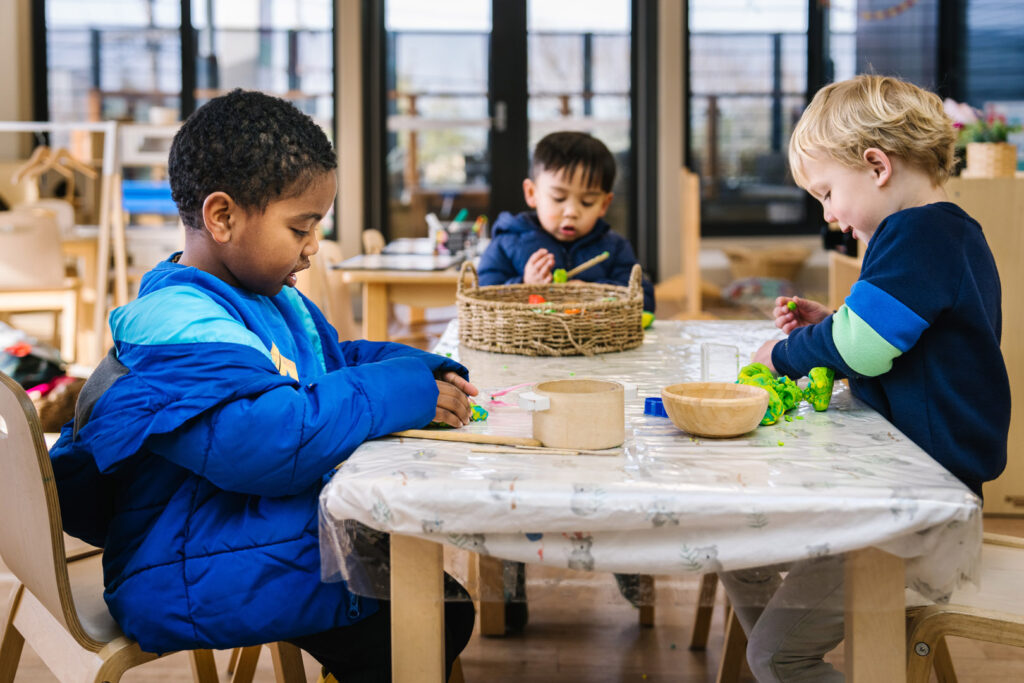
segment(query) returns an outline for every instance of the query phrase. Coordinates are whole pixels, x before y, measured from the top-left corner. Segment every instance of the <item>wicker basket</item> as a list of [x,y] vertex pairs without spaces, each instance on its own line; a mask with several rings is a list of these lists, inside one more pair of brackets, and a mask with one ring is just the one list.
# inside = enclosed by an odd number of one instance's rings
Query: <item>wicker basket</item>
[[[634,264],[628,287],[591,283],[575,283],[535,285],[519,284],[480,287],[475,267],[468,262],[463,264],[458,284],[457,295],[460,343],[472,349],[532,356],[554,356],[587,355],[621,351],[639,346],[643,341],[642,318],[643,293],[641,267]],[[544,304],[528,304],[530,294],[539,294],[547,300]]]
[[728,257],[733,278],[737,280],[753,277],[777,278],[794,282],[810,254],[810,250],[802,247],[787,247],[760,249],[753,249],[742,247],[730,247],[723,250]]

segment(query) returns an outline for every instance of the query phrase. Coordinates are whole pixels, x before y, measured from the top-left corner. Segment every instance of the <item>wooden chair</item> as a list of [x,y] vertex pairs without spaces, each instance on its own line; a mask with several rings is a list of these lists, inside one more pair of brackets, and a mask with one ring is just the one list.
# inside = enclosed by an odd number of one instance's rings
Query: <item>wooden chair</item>
[[[968,589],[954,595],[950,603],[907,607],[907,683],[928,683],[933,667],[939,683],[956,683],[957,679],[945,638],[953,636],[1024,648],[1024,605],[1021,600],[1019,587],[1024,576],[1024,538],[985,533],[982,549],[980,591]],[[727,614],[726,637],[719,666],[718,683],[731,683],[738,681],[747,643],[746,636],[732,609]]]
[[[0,556],[19,582],[12,593],[8,616],[0,631],[0,683],[13,683],[23,647],[27,642],[60,681],[93,681],[97,683],[116,683],[125,671],[161,656],[143,651],[136,642],[123,635],[104,603],[100,550],[96,549],[66,558],[58,498],[51,464],[35,409],[19,384],[0,372],[0,465],[4,473],[0,483]],[[275,670],[279,682],[305,683],[300,651],[290,644],[276,643]],[[200,683],[219,682],[211,650],[194,650],[189,653],[194,679]],[[251,670],[244,679],[239,668],[233,681],[252,681]]]
[[79,284],[77,278],[65,278],[60,233],[54,214],[50,211],[39,208],[0,213],[0,315],[7,314],[50,312],[55,316],[55,338],[59,343],[62,358],[69,362],[77,359],[76,344]]
[[658,283],[655,288],[655,298],[661,308],[670,303],[683,310],[671,319],[689,320],[696,319],[714,319],[714,316],[703,311],[703,298],[718,298],[720,291],[713,284],[702,281],[699,262],[701,218],[700,213],[700,180],[699,175],[683,167],[680,172],[681,224],[681,272]]
[[298,288],[319,307],[327,319],[336,329],[341,340],[360,338],[360,333],[353,317],[347,283],[342,282],[339,271],[333,270],[332,266],[343,261],[341,246],[337,241],[324,239],[320,241],[320,250],[310,259],[310,268],[298,274]]
[[385,240],[382,231],[374,229],[365,229],[362,234],[362,238],[363,250],[365,254],[380,254],[385,246]]
[[954,683],[957,679],[945,640],[949,635],[998,644],[1024,647],[1024,602],[1021,598],[1020,586],[1024,577],[1024,538],[985,533],[982,547],[980,589],[976,592],[968,590],[955,594],[949,604],[928,606],[908,609],[907,649],[908,663],[907,683],[926,682],[934,666],[939,683]]

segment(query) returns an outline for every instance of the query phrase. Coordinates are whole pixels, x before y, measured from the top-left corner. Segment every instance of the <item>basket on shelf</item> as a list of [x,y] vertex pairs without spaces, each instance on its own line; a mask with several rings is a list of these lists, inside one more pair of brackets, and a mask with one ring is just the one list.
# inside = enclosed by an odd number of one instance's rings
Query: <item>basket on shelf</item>
[[[457,300],[460,343],[472,349],[532,356],[588,355],[621,351],[639,346],[643,341],[642,318],[643,293],[641,267],[635,264],[627,287],[595,283],[523,284],[480,286],[476,269],[468,262],[463,264],[457,288]],[[537,293],[546,299],[545,303],[529,304],[528,297]]]
[[803,247],[784,247],[757,249],[742,247],[730,247],[723,250],[729,260],[732,277],[737,280],[753,277],[773,278],[794,281],[810,254],[810,250]]

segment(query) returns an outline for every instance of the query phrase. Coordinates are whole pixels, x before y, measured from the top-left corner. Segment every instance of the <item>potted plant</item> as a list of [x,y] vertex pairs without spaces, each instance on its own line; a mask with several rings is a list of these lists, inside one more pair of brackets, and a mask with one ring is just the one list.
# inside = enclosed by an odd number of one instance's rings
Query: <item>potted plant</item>
[[1008,124],[1006,117],[991,110],[985,113],[964,104],[947,98],[944,103],[944,109],[953,121],[953,126],[959,130],[957,146],[966,149],[966,167],[962,175],[966,177],[1011,177],[1015,174],[1017,165],[1017,153],[1016,146],[1007,142],[1009,133],[1021,130],[1020,125]]

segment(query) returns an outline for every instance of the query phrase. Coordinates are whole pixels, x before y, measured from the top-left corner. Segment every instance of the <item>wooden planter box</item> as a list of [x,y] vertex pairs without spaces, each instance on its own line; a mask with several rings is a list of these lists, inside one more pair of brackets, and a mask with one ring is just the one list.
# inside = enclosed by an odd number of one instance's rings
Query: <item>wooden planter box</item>
[[966,150],[966,167],[963,173],[964,177],[986,178],[1001,177],[1013,177],[1017,167],[1017,152],[1016,145],[1005,143],[968,143]]

